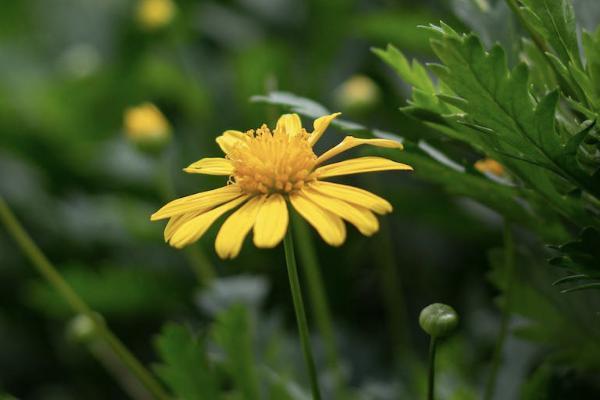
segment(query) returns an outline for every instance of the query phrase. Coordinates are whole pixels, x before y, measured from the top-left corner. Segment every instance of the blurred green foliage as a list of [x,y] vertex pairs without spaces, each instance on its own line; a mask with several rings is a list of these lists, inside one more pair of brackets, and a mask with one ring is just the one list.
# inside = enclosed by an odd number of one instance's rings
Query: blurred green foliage
[[[209,288],[197,284],[186,254],[171,249],[162,242],[161,226],[149,223],[149,214],[172,197],[215,187],[222,180],[184,175],[179,169],[198,159],[219,154],[214,138],[225,129],[248,129],[275,121],[280,112],[291,109],[310,119],[340,108],[345,115],[331,130],[361,136],[403,137],[405,152],[384,154],[415,167],[412,177],[388,174],[350,179],[391,200],[395,212],[384,219],[389,228],[370,239],[353,232],[340,250],[317,243],[317,253],[332,310],[348,398],[380,400],[424,396],[426,339],[418,330],[418,311],[436,300],[455,306],[463,321],[457,335],[439,347],[439,398],[478,399],[489,370],[502,311],[510,316],[510,331],[503,351],[495,399],[597,398],[600,361],[597,290],[562,294],[560,290],[594,286],[598,278],[599,141],[596,121],[600,107],[600,8],[596,0],[446,1],[273,0],[175,1],[175,18],[156,30],[143,29],[136,18],[137,0],[4,1],[0,18],[0,191],[42,248],[73,287],[144,362],[150,365],[175,397],[185,399],[308,399],[308,386],[293,325],[293,313],[281,250],[263,251],[246,246],[238,259],[225,263],[213,256],[214,229],[199,246],[220,276]],[[64,340],[70,314],[59,296],[33,272],[4,230],[0,231],[0,390],[22,399],[119,399],[131,396],[86,346]],[[173,127],[173,141],[159,157],[141,153],[123,135],[123,113],[127,108],[147,101],[158,105]],[[377,107],[348,109],[336,97],[337,89],[357,73],[369,77],[380,92]],[[508,303],[504,253],[500,250],[503,220],[515,227],[517,265]],[[334,398],[336,378],[325,366],[323,344],[314,336],[325,395]],[[408,339],[399,352],[389,314],[403,306],[407,317],[401,326]],[[474,163],[485,156],[499,161],[508,171],[502,178],[476,169]],[[386,296],[387,277],[381,264],[392,259],[401,292]],[[323,139],[323,146],[335,145],[342,136],[332,133]],[[406,305],[385,305],[386,300],[400,296]]]

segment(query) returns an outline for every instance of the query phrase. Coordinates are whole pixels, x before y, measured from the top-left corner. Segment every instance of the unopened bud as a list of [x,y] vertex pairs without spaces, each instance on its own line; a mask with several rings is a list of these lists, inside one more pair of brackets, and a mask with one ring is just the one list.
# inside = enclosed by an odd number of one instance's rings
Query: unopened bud
[[136,11],[136,18],[138,23],[143,29],[150,30],[154,30],[159,29],[169,24],[174,18],[176,11],[176,7],[172,0],[139,0]]
[[453,308],[447,305],[439,303],[434,303],[424,308],[421,312],[419,318],[419,323],[422,329],[428,334],[434,338],[442,338],[450,335],[457,327],[459,320],[458,314],[456,312]]
[[169,140],[171,135],[171,128],[169,123],[165,117],[155,105],[150,103],[143,103],[141,105],[129,108],[124,112],[124,129],[127,136],[130,140],[143,150],[152,152],[156,152],[162,150]]
[[365,75],[354,75],[339,86],[335,93],[336,101],[342,109],[362,109],[367,108],[373,105],[379,100],[380,94],[380,90],[374,81],[369,77]]

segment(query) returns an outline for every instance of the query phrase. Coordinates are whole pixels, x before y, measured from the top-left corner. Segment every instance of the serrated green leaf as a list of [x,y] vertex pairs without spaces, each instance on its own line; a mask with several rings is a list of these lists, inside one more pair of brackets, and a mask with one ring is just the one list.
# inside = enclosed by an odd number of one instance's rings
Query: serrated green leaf
[[[566,362],[580,368],[600,368],[600,341],[598,337],[598,326],[590,315],[589,301],[594,301],[584,293],[574,294],[567,302],[557,289],[547,284],[552,277],[546,265],[539,264],[525,248],[519,246],[515,260],[517,264],[509,288],[504,277],[503,251],[496,249],[490,253],[490,262],[492,269],[490,280],[502,293],[499,303],[502,308],[509,307],[508,311],[512,314],[520,316],[520,322],[514,325],[513,333],[517,336],[546,346],[550,357],[557,362]],[[510,296],[509,302],[506,296]]]
[[448,113],[452,110],[437,99],[436,95],[438,91],[433,81],[423,66],[418,60],[413,60],[411,64],[401,51],[392,45],[388,45],[385,50],[375,48],[371,50],[381,59],[389,65],[397,72],[399,76],[413,86],[412,100],[410,102],[411,105],[441,114]]
[[566,66],[571,62],[577,65],[581,65],[577,40],[575,16],[572,4],[570,0],[521,0],[530,16],[528,21],[535,22],[533,25],[536,29],[537,33],[547,41]]
[[193,336],[189,330],[182,326],[174,324],[168,324],[162,330],[154,343],[163,362],[153,368],[157,373],[181,400],[215,400],[220,399],[218,389],[218,381],[208,362],[203,342]]
[[[400,153],[389,153],[388,156],[409,164],[414,167],[416,176],[425,180],[441,185],[451,193],[472,198],[493,209],[510,219],[518,222],[537,232],[548,240],[565,237],[565,233],[552,212],[546,210],[546,204],[536,194],[529,191],[521,191],[517,188],[499,184],[482,176],[470,173],[461,165],[448,158],[444,153],[433,146],[423,141],[416,143],[408,141],[404,138],[395,136],[396,140],[403,142],[405,146],[405,151]],[[287,98],[270,94],[257,99],[260,101],[267,101],[272,104],[279,104],[306,116],[313,117],[309,110],[297,107],[298,103],[303,104],[305,99],[295,96]],[[354,132],[359,130],[372,136],[388,138],[393,135],[375,130],[370,130],[359,124],[338,119],[331,123],[340,129]],[[465,138],[465,133],[459,134],[448,127],[448,135],[456,134],[458,138]],[[527,198],[530,204],[526,205],[520,199]],[[431,113],[430,111],[420,110],[424,112]],[[436,126],[438,130],[443,128]]]
[[561,245],[553,247],[562,254],[550,260],[552,264],[556,265],[578,274],[583,274],[590,279],[600,279],[600,232],[592,227],[587,227],[581,232],[577,238]]
[[[499,160],[528,185],[546,198],[555,209],[580,224],[584,224],[587,219],[581,202],[576,199],[563,196],[559,189],[564,185],[561,181],[569,181],[573,185],[583,185],[593,193],[599,188],[582,177],[581,171],[576,171],[564,162],[563,152],[564,140],[556,126],[555,118],[558,93],[554,90],[536,101],[529,91],[528,68],[525,64],[519,64],[513,70],[508,69],[502,49],[497,45],[487,53],[475,35],[461,35],[441,24],[439,29],[434,30],[437,36],[432,42],[432,47],[444,64],[430,66],[436,74],[464,102],[451,100],[453,105],[464,111],[463,123],[480,133],[474,142],[488,154]],[[537,167],[542,166],[547,172]]]

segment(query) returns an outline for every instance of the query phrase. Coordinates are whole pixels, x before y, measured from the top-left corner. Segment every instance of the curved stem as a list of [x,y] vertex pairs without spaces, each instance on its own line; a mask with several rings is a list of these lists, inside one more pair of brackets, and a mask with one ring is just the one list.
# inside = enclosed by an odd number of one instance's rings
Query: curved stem
[[512,285],[514,272],[515,258],[514,244],[510,224],[505,221],[504,232],[504,302],[502,310],[499,333],[496,341],[491,368],[485,388],[484,399],[489,400],[493,397],[496,386],[497,377],[501,361],[503,348],[507,337],[510,320],[512,293]]
[[298,238],[297,245],[300,259],[304,268],[304,274],[307,284],[307,288],[311,305],[317,327],[322,337],[326,354],[328,365],[335,375],[336,385],[339,389],[342,385],[343,380],[342,375],[334,328],[332,322],[331,312],[325,289],[323,284],[323,280],[312,238],[305,222],[294,213],[293,216],[294,220],[292,224],[294,235]]
[[437,341],[435,337],[431,336],[430,340],[429,351],[429,366],[428,379],[427,400],[434,400],[435,388],[435,361],[437,345]]
[[398,263],[395,256],[391,230],[388,219],[383,219],[380,224],[380,239],[374,249],[376,250],[373,255],[381,269],[380,274],[382,294],[389,322],[389,327],[394,347],[394,354],[397,362],[408,357],[413,357],[409,328],[405,296],[401,279],[398,269]]
[[168,400],[170,397],[152,375],[109,329],[101,318],[83,300],[64,279],[33,241],[16,218],[2,197],[0,195],[0,219],[6,227],[9,233],[17,243],[22,251],[29,259],[38,271],[57,291],[76,313],[85,315],[94,323],[96,332],[111,348],[115,355],[121,359],[145,387],[159,400]]
[[321,400],[318,380],[310,342],[308,325],[303,302],[294,251],[294,247],[292,233],[291,229],[288,229],[284,241],[285,255],[291,292],[295,311],[299,334],[310,381],[313,398],[313,400]]

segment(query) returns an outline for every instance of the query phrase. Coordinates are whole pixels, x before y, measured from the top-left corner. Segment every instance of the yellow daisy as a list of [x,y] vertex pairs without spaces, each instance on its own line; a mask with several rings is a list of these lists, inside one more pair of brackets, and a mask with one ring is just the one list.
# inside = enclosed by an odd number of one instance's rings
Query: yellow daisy
[[298,114],[286,114],[280,117],[273,131],[266,126],[245,132],[229,130],[215,139],[225,154],[225,158],[205,158],[191,164],[184,171],[190,173],[229,176],[228,184],[220,188],[187,196],[168,203],[150,217],[152,221],[170,218],[164,233],[165,240],[175,247],[181,248],[198,240],[218,218],[229,211],[236,209],[225,221],[216,236],[215,250],[222,259],[237,257],[247,234],[253,229],[253,242],[259,248],[272,248],[281,242],[287,230],[289,220],[288,203],[314,227],[327,244],[340,246],[346,238],[345,220],[354,225],[362,234],[370,236],[380,228],[374,213],[383,214],[393,211],[391,204],[379,196],[355,187],[324,181],[324,179],[345,175],[368,172],[394,170],[412,170],[411,166],[380,157],[361,157],[324,165],[324,162],[351,148],[365,144],[381,147],[402,149],[400,142],[386,139],[365,139],[347,136],[339,144],[318,156],[312,149],[332,121],[340,112],[315,119],[311,134],[303,128]]

